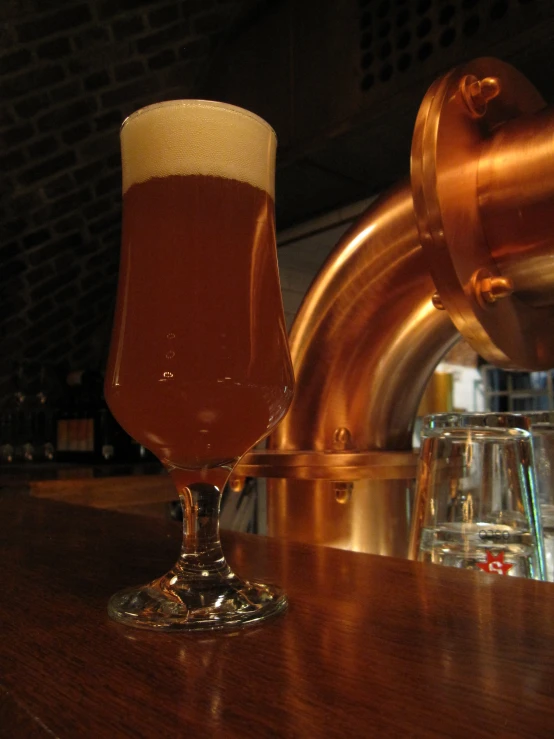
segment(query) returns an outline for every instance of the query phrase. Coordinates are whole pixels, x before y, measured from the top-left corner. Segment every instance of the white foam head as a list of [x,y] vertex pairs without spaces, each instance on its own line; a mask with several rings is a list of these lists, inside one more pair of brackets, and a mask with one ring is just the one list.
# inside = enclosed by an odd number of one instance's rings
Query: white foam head
[[127,118],[121,129],[123,188],[124,193],[134,184],[153,178],[174,175],[210,175],[246,182],[274,196],[276,137],[272,128],[262,119],[250,112],[232,105],[202,100],[177,100],[152,105],[139,110]]

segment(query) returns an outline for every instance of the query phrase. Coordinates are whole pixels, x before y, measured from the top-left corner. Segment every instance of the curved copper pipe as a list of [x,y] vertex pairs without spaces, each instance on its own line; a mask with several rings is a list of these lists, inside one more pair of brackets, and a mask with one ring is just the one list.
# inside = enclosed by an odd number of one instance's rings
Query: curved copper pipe
[[446,313],[433,308],[431,297],[435,289],[420,246],[409,185],[405,180],[374,203],[342,238],[311,286],[302,304],[292,329],[290,343],[296,381],[295,399],[288,414],[270,438],[270,449],[322,450],[334,448],[335,429],[348,428],[351,440],[347,447],[361,450],[410,449],[413,425],[422,392],[437,363],[459,335]]
[[[486,350],[483,356],[530,359],[546,367],[552,354],[550,310],[554,280],[552,249],[552,171],[549,156],[554,150],[552,113],[541,113],[533,119],[521,119],[521,112],[537,112],[543,106],[540,97],[517,72],[494,60],[479,60],[469,69],[456,70],[432,86],[419,113],[412,152],[412,175],[418,224],[410,184],[402,182],[372,205],[343,237],[310,287],[291,330],[290,345],[296,380],[295,398],[288,414],[270,437],[269,445],[279,462],[279,452],[307,452],[304,476],[267,479],[268,533],[298,540],[406,557],[412,490],[410,477],[386,480],[354,472],[345,481],[340,477],[342,469],[329,451],[354,452],[391,452],[411,449],[413,426],[423,389],[439,360],[460,335],[446,312],[436,310],[431,301],[435,288],[430,274],[435,273],[442,303],[461,324],[474,348]],[[481,74],[481,67],[503,77],[496,108],[491,102],[490,130],[477,125],[470,105],[459,98],[468,74]],[[326,473],[310,478],[309,459],[324,463]],[[548,162],[548,178],[544,174],[543,160]],[[499,264],[508,277],[497,274]],[[427,254],[421,247],[418,226]]]

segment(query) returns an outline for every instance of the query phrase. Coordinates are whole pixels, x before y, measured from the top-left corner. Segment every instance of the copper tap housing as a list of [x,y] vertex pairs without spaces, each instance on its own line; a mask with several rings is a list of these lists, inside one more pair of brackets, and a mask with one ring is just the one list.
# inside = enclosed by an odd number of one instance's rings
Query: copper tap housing
[[395,556],[407,556],[415,464],[411,450],[413,429],[420,398],[431,374],[443,355],[462,335],[482,357],[500,366],[540,370],[554,366],[554,115],[532,84],[509,64],[486,57],[455,68],[432,84],[423,101],[415,125],[411,162],[411,181],[401,182],[372,205],[340,240],[306,294],[289,336],[296,379],[296,395],[288,414],[269,439],[268,451],[248,453],[238,469],[239,473],[268,477],[268,531],[273,535]]

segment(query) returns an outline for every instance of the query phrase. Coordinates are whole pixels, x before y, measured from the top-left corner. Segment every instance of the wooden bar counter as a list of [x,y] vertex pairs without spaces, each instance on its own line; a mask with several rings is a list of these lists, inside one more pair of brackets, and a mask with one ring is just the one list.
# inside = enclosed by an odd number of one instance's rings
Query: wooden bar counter
[[469,572],[246,535],[224,535],[224,544],[229,559],[241,575],[270,579],[285,586],[291,601],[287,615],[232,635],[150,633],[121,626],[107,619],[106,599],[120,587],[149,580],[171,565],[178,554],[180,526],[160,520],[76,506],[49,500],[24,498],[0,501],[0,737],[118,738],[123,737],[403,737],[516,737],[554,737],[554,585]]

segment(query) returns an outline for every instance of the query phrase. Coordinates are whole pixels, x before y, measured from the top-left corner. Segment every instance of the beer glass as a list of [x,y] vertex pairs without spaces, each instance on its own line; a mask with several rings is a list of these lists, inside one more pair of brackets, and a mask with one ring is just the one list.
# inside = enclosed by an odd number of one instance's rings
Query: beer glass
[[286,608],[286,597],[276,586],[240,580],[227,565],[220,545],[218,520],[221,492],[237,460],[279,422],[292,402],[293,380],[277,266],[274,219],[274,177],[276,137],[269,125],[255,115],[234,106],[206,101],[184,100],[156,104],[137,111],[124,122],[121,132],[123,184],[123,235],[117,301],[105,388],[107,403],[124,430],[159,458],[172,477],[182,504],[184,536],[181,554],[173,570],[148,585],[129,588],[111,597],[108,613],[116,620],[134,626],[161,630],[232,629],[273,616]]
[[541,527],[535,488],[530,423],[526,417],[518,414],[479,413],[473,414],[445,413],[428,416],[424,419],[410,550],[411,558],[424,562],[508,576],[544,579],[544,558]]

